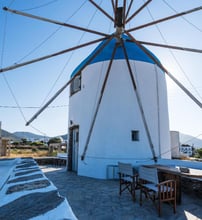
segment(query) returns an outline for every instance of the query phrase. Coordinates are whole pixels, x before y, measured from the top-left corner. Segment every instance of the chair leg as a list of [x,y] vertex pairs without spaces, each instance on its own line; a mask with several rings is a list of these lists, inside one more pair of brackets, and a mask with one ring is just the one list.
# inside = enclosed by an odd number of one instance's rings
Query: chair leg
[[173,206],[173,210],[175,214],[176,212],[176,199],[174,199]]
[[135,190],[135,185],[133,184],[131,184],[131,192],[133,201],[137,200],[136,199]]
[[139,202],[141,207],[142,205],[142,189],[140,189],[140,201]]
[[161,215],[161,202],[159,198],[158,205],[158,214],[160,218]]
[[120,181],[119,188],[119,194],[121,197],[121,180],[118,181]]

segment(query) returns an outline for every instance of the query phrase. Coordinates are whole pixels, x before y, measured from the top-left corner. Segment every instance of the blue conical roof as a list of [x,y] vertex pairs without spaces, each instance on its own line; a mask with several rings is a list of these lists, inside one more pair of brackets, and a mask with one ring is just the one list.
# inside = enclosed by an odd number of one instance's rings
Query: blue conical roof
[[[102,50],[93,60],[92,58],[94,55],[106,41],[107,40],[102,41],[88,57],[83,61],[81,63],[73,72],[71,75],[71,77],[72,77],[83,68],[86,64],[87,63],[91,64],[104,61],[111,60],[113,50],[117,42],[117,38],[113,38]],[[131,41],[129,37],[125,35],[121,36],[124,40],[124,44],[127,52],[128,58],[129,60],[133,60],[145,62],[154,64],[154,62],[138,45],[132,41]],[[125,59],[125,57],[123,49],[121,46],[118,46],[116,53],[114,57],[115,60],[121,59]],[[159,62],[158,58],[152,53],[147,49],[145,48],[151,56],[155,58]],[[90,62],[88,61],[91,60]]]

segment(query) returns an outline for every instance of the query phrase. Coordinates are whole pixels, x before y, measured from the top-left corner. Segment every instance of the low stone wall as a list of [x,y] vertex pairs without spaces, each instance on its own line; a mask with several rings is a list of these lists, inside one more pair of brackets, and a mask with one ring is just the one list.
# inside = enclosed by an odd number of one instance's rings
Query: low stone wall
[[36,161],[38,165],[47,165],[62,166],[66,166],[66,160],[65,158],[51,157],[42,157],[40,158],[34,158],[35,162]]
[[202,199],[202,179],[182,177],[181,180],[182,182],[181,183],[182,191],[189,194],[193,194],[198,197]]

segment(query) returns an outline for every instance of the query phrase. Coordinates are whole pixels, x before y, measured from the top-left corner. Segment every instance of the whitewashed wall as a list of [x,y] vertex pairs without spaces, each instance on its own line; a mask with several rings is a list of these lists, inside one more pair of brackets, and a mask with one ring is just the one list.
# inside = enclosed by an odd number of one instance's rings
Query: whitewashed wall
[[[94,127],[88,147],[85,160],[81,162],[81,156],[83,152],[86,140],[97,102],[106,72],[108,67],[109,61],[91,64],[82,73],[82,82],[80,91],[70,97],[69,110],[69,120],[73,121],[75,125],[79,125],[79,148],[78,175],[89,176],[99,178],[106,178],[107,174],[107,166],[111,164],[117,164],[118,161],[126,161],[134,164],[138,161],[143,161],[152,159],[152,153],[148,141],[136,97],[125,60],[114,60],[112,67]],[[157,157],[161,158],[170,158],[170,143],[169,126],[167,102],[167,93],[164,73],[158,69],[155,65],[148,63],[137,61],[130,61],[137,84],[138,91],[140,95],[155,151]],[[131,130],[139,130],[140,141],[131,141]]]

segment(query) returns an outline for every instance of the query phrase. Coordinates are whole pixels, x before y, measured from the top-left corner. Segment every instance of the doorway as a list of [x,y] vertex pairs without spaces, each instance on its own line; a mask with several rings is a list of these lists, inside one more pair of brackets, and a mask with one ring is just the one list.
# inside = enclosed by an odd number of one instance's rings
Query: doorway
[[69,154],[68,161],[68,170],[74,171],[77,172],[78,168],[78,158],[79,142],[79,126],[74,126],[69,129],[69,151],[68,156]]

